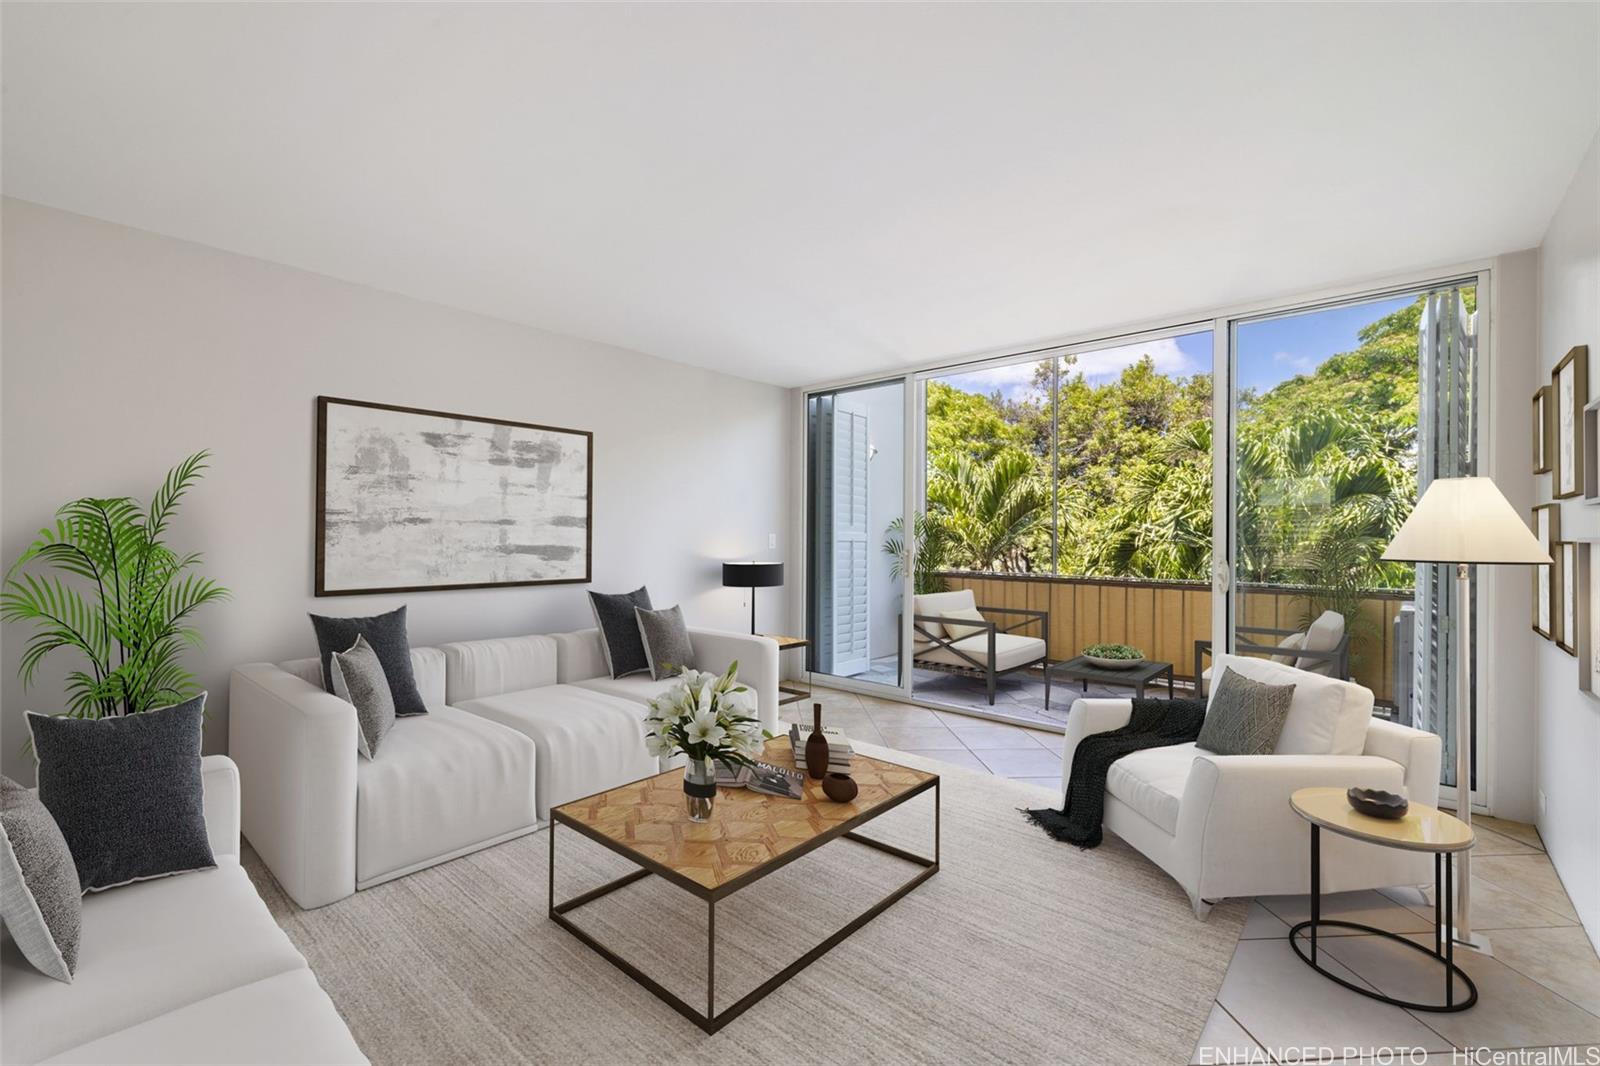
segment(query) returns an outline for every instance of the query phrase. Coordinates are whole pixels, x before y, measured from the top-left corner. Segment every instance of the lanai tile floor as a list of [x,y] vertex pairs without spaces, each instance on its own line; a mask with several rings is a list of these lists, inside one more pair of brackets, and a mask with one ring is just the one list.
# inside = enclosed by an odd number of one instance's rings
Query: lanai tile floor
[[[1286,939],[1289,926],[1307,915],[1307,897],[1263,897],[1252,902],[1244,932],[1191,1061],[1197,1064],[1264,1063],[1370,1066],[1381,1063],[1600,1063],[1600,964],[1534,827],[1480,816],[1473,821],[1479,837],[1473,868],[1475,926],[1492,942],[1492,956],[1461,949],[1456,956],[1480,988],[1480,1003],[1454,1015],[1408,1011],[1352,993],[1312,971],[1294,954]],[[819,687],[814,692],[828,722],[855,738],[1038,786],[1041,805],[1059,800],[1061,735]],[[1427,996],[1438,982],[1424,957],[1376,936],[1356,935],[1323,939],[1327,954],[1349,979],[1395,996]],[[1323,912],[1422,939],[1431,937],[1431,892],[1403,889],[1327,895]],[[786,719],[801,720],[810,702],[786,707]]]

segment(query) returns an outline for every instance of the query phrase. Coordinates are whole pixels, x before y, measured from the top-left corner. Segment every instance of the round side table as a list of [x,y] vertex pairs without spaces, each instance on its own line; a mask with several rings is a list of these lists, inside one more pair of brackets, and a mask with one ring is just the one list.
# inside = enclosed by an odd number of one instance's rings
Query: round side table
[[[1412,804],[1404,817],[1393,821],[1360,814],[1350,807],[1344,788],[1321,787],[1297,790],[1290,798],[1290,807],[1310,824],[1311,920],[1297,924],[1288,932],[1291,945],[1301,959],[1323,976],[1356,993],[1397,1007],[1430,1012],[1454,1012],[1468,1009],[1478,1001],[1478,990],[1469,975],[1455,963],[1451,930],[1453,899],[1453,855],[1472,848],[1475,836],[1469,826],[1449,814],[1421,804]],[[1432,949],[1389,931],[1359,923],[1321,918],[1320,839],[1322,829],[1378,846],[1433,853],[1435,877],[1435,935]],[[1347,981],[1318,964],[1318,928],[1338,927],[1387,938],[1443,963],[1444,1003],[1406,1002]],[[1456,979],[1464,985],[1467,997],[1457,1001]],[[1304,941],[1300,936],[1302,930],[1310,933]]]

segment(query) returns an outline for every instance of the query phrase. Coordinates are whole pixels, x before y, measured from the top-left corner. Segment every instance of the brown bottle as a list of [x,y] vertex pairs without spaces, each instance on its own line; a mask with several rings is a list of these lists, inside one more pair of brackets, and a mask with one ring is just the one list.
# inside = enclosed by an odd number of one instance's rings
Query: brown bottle
[[826,775],[829,758],[829,745],[823,733],[821,717],[822,708],[820,703],[815,703],[814,708],[814,724],[813,729],[806,742],[804,755],[808,776],[814,779],[821,779]]

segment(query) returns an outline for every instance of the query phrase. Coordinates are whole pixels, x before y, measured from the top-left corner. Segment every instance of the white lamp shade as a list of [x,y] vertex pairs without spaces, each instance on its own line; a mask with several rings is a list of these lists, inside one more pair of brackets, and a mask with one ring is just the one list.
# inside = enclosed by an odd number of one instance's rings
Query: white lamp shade
[[1383,555],[1384,560],[1430,563],[1549,564],[1553,560],[1490,478],[1483,477],[1437,479],[1431,482]]

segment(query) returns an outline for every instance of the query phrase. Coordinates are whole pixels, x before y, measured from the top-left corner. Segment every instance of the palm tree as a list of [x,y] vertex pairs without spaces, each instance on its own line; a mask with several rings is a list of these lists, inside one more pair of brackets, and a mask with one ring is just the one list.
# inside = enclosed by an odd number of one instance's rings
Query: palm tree
[[984,463],[963,454],[946,454],[934,458],[927,487],[928,510],[949,537],[952,562],[979,570],[1024,570],[1024,538],[1047,513],[1050,498],[1042,481],[1035,473],[1035,458],[1021,448],[1005,447]]

